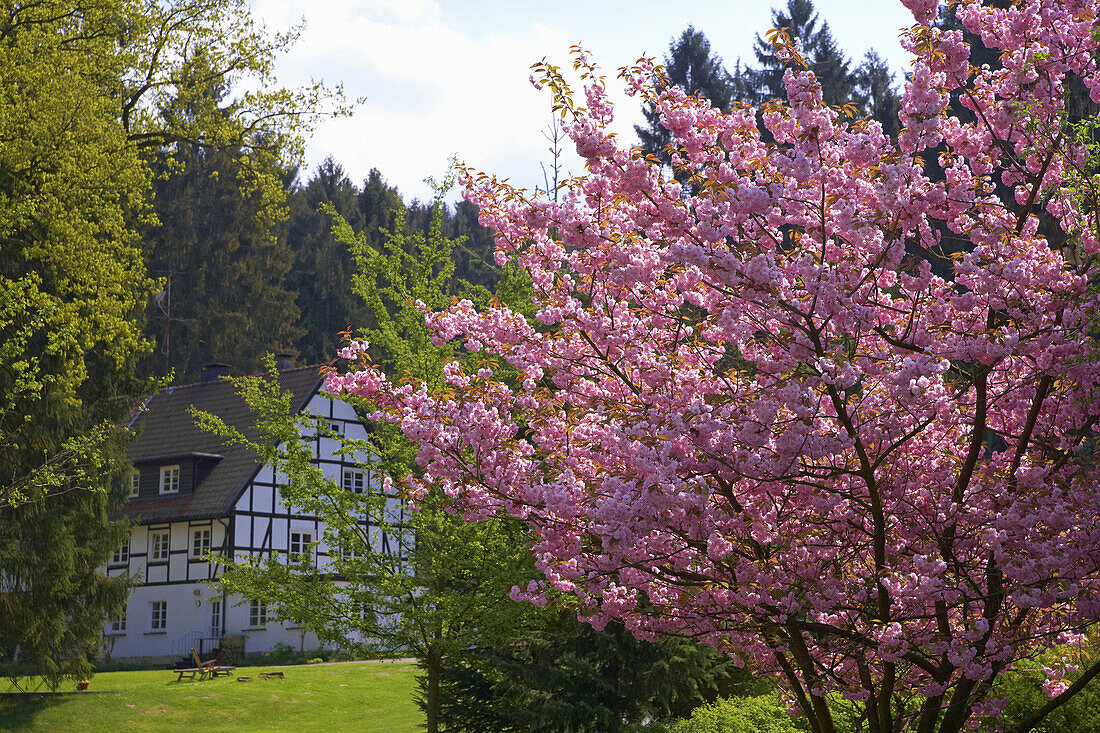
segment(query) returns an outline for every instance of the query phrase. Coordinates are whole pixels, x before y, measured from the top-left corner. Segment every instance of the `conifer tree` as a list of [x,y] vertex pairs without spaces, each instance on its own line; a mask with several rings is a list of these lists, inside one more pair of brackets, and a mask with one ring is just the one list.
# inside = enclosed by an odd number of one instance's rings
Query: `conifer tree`
[[[665,57],[665,70],[668,84],[678,87],[690,94],[696,93],[710,100],[713,106],[724,111],[728,110],[734,94],[733,80],[723,65],[722,59],[711,51],[710,42],[702,32],[689,25],[670,45]],[[670,159],[664,148],[673,140],[668,129],[660,123],[660,113],[654,106],[648,105],[643,108],[647,126],[635,126],[642,149],[668,164]]]
[[[843,105],[852,99],[853,84],[849,76],[850,63],[838,46],[832,35],[827,22],[821,21],[811,0],[788,0],[786,10],[772,9],[771,27],[778,30],[786,29],[787,36],[799,43],[801,53],[820,82],[826,104]],[[773,43],[757,34],[753,49],[758,67],[744,67],[736,80],[736,95],[741,100],[758,106],[770,100],[786,97],[782,78],[789,64],[777,58]]]
[[288,201],[287,243],[294,255],[294,263],[287,275],[287,288],[295,294],[300,311],[298,351],[303,363],[329,362],[340,346],[339,333],[354,323],[362,323],[367,314],[360,301],[345,285],[350,281],[354,265],[347,247],[333,236],[332,217],[321,209],[327,206],[339,214],[355,232],[363,229],[365,218],[359,207],[359,191],[335,160],[329,156],[320,164],[306,185],[292,189]]

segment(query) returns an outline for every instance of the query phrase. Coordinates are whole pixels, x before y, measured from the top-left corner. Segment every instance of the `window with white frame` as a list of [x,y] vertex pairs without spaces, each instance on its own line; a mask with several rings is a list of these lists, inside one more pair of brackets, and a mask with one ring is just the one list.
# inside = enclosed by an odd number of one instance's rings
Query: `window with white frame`
[[366,472],[360,469],[346,468],[343,471],[343,487],[345,491],[361,494],[365,491],[366,485]]
[[169,553],[170,535],[169,530],[153,530],[149,532],[150,540],[150,561],[167,561],[169,558]]
[[130,538],[128,537],[114,553],[109,564],[115,565],[128,563],[130,546]]
[[151,604],[151,622],[150,627],[152,631],[165,631],[167,628],[167,601],[153,601]]
[[311,532],[302,532],[296,531],[290,533],[290,542],[289,553],[292,558],[304,554],[313,552],[311,546],[313,540],[313,536]]
[[212,636],[219,636],[221,632],[221,625],[222,603],[221,599],[212,599],[210,602],[210,632]]
[[132,469],[127,472],[126,483],[129,498],[133,498],[139,496],[140,478],[140,473],[138,469]]
[[169,494],[178,493],[180,488],[180,465],[167,465],[160,468],[160,483],[159,494]]
[[211,550],[211,529],[207,528],[193,530],[192,537],[192,556],[198,558],[205,556]]
[[267,621],[267,614],[266,603],[261,600],[251,600],[249,611],[249,626],[253,628],[263,627]]
[[341,434],[342,430],[342,423],[329,421],[327,425],[330,432],[337,435]]
[[123,607],[118,615],[111,618],[110,625],[110,629],[111,633],[124,633],[126,630],[126,621],[127,607],[123,605]]

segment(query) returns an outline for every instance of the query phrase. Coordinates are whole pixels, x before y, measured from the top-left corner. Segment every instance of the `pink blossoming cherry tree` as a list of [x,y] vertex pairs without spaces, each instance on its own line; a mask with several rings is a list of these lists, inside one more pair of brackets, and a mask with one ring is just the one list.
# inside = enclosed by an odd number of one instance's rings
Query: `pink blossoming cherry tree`
[[[815,733],[836,729],[825,695],[836,693],[860,706],[868,731],[955,731],[995,718],[1003,707],[992,686],[1015,662],[1076,641],[1100,616],[1100,469],[1090,456],[1100,410],[1097,277],[1100,225],[1088,128],[1068,123],[1063,98],[1071,82],[1099,101],[1097,0],[1022,0],[997,8],[972,0],[953,3],[964,32],[936,27],[936,0],[904,0],[916,19],[903,40],[916,57],[905,88],[899,140],[887,139],[878,124],[824,105],[815,75],[801,67],[796,45],[777,33],[776,46],[790,59],[786,101],[725,112],[659,83],[660,71],[645,59],[619,74],[630,92],[656,104],[676,141],[673,159],[685,184],[607,131],[613,113],[603,80],[579,50],[586,102],[578,104],[555,67],[536,64],[537,84],[548,86],[588,172],[565,183],[556,202],[466,170],[466,195],[498,235],[497,262],[515,261],[531,278],[535,319],[500,304],[479,311],[466,300],[426,317],[440,340],[457,339],[486,358],[476,374],[448,366],[444,393],[381,373],[357,341],[341,352],[351,367],[328,375],[328,390],[358,394],[417,443],[422,476],[405,479],[411,497],[444,491],[471,521],[504,512],[526,520],[545,579],[513,594],[537,602],[571,603],[595,626],[619,617],[639,636],[688,633],[774,672]],[[1095,665],[1071,686],[1064,680],[1070,660],[1048,669],[1050,702],[1017,729],[1028,730],[1100,671]],[[999,63],[974,67],[967,37],[1000,53]],[[960,254],[934,269],[950,238]]]

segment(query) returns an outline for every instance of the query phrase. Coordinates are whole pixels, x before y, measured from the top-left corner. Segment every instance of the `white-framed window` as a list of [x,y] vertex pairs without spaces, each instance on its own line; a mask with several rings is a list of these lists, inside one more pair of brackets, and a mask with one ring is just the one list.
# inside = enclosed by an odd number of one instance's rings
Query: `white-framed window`
[[110,560],[110,564],[115,565],[128,563],[129,559],[130,541],[130,537],[127,537],[119,548],[115,551]]
[[329,431],[334,434],[338,435],[342,433],[342,423],[329,421],[327,424]]
[[289,553],[292,559],[296,556],[312,552],[311,545],[313,541],[313,534],[309,532],[294,531],[290,533]]
[[124,633],[126,630],[126,623],[127,607],[124,605],[119,614],[119,615],[112,617],[110,623],[110,629],[111,633]]
[[210,602],[210,632],[212,636],[219,636],[221,632],[221,625],[222,603],[221,599],[212,599]]
[[360,469],[348,468],[344,468],[343,473],[343,487],[345,491],[361,494],[366,490],[366,472]]
[[150,629],[153,631],[165,631],[167,628],[167,601],[155,601],[151,602],[151,618]]
[[267,614],[266,603],[261,600],[251,600],[249,610],[249,626],[253,628],[258,628],[264,626],[267,621]]
[[151,530],[149,534],[150,538],[150,561],[167,561],[169,558],[170,540],[170,534],[169,530]]
[[193,557],[200,558],[206,555],[211,550],[211,529],[207,528],[193,530],[192,537],[192,544],[191,548]]
[[125,480],[129,498],[134,498],[139,495],[140,479],[140,471],[135,468],[127,472],[126,478]]
[[159,494],[169,494],[178,493],[180,488],[180,465],[168,465],[160,467],[160,475]]

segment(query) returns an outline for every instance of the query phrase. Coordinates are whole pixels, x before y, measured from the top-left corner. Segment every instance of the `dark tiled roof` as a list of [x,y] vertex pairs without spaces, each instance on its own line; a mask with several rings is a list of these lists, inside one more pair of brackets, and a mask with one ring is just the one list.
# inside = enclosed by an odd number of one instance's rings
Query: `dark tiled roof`
[[[198,429],[189,410],[190,406],[216,415],[254,441],[259,440],[251,413],[230,382],[219,380],[167,388],[151,398],[131,427],[139,433],[126,452],[135,464],[192,456],[210,459],[222,456],[193,492],[184,492],[177,496],[157,496],[130,500],[125,509],[127,514],[138,517],[144,523],[225,516],[259,466],[258,458],[244,447],[227,445],[217,436]],[[279,386],[293,394],[291,408],[296,413],[304,408],[321,383],[320,367],[315,365],[279,372]]]

